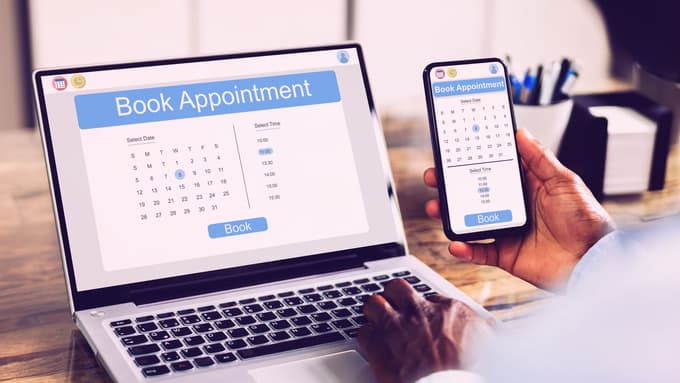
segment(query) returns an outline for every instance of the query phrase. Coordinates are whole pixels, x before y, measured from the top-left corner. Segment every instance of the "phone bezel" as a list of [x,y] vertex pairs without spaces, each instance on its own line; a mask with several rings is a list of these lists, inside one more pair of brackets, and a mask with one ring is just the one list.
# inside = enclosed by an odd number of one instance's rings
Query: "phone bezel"
[[521,158],[518,150],[516,136],[517,128],[510,87],[506,85],[506,92],[508,99],[515,144],[515,148],[520,177],[526,219],[523,225],[499,229],[483,230],[460,234],[454,232],[450,221],[449,206],[446,193],[439,140],[436,122],[436,113],[434,107],[434,101],[432,93],[432,83],[430,73],[435,67],[450,66],[457,66],[473,64],[498,63],[503,69],[506,84],[509,84],[507,68],[500,58],[481,58],[477,59],[458,60],[435,62],[431,63],[426,66],[423,73],[430,134],[435,164],[435,170],[438,182],[438,191],[441,217],[445,234],[450,240],[461,241],[474,241],[522,234],[526,231],[531,222],[526,184],[525,172],[521,162]]

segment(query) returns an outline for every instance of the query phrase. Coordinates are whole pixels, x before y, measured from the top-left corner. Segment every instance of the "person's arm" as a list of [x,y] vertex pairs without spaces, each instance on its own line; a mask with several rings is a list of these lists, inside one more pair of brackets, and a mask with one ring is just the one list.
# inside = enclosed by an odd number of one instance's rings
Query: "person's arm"
[[475,373],[463,370],[446,370],[444,371],[439,371],[418,380],[414,383],[483,383],[483,379],[479,375]]

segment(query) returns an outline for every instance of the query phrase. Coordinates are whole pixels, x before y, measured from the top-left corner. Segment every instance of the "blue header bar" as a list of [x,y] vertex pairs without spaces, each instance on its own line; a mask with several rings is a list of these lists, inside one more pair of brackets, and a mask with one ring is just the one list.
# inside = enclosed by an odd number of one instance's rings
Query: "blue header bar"
[[434,83],[432,87],[434,97],[440,97],[464,95],[479,93],[501,91],[505,91],[506,87],[505,78],[501,76],[453,81],[440,82]]
[[172,86],[80,95],[75,97],[76,112],[80,129],[89,129],[188,118],[310,105],[337,102],[341,100],[334,70],[305,73]]

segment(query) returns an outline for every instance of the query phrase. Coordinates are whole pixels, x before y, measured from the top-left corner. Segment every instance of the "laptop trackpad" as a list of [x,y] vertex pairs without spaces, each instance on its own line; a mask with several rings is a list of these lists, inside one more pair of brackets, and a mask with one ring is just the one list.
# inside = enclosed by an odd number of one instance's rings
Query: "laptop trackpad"
[[257,383],[317,383],[321,382],[328,383],[353,382],[364,383],[375,382],[369,366],[360,354],[354,350],[347,351],[315,358],[265,367],[248,371]]

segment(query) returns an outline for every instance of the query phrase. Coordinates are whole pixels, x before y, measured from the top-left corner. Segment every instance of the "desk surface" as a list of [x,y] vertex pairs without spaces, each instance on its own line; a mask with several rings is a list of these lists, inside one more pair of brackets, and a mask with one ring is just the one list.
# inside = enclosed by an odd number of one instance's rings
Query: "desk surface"
[[[0,132],[0,265],[0,381],[9,380],[18,382],[110,381],[103,369],[99,367],[82,336],[75,328],[70,318],[48,187],[39,138],[36,132]],[[423,211],[423,203],[436,194],[421,183],[422,171],[433,162],[422,123],[414,128],[407,122],[386,121],[387,132],[393,137],[389,153],[395,176],[411,252],[487,308],[502,320],[519,319],[530,313],[550,295],[497,269],[461,263],[449,256],[439,222],[425,218]],[[667,188],[663,191],[607,201],[605,205],[619,222],[634,222],[654,219],[663,213],[676,212],[680,206],[679,157],[675,149],[669,163]]]

